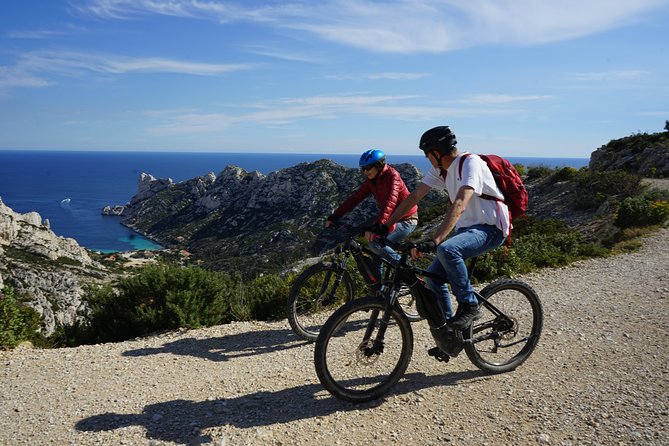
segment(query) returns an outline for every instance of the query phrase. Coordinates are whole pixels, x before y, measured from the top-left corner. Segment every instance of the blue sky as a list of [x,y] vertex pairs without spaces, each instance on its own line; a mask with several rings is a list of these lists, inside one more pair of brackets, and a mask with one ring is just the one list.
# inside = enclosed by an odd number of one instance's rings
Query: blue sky
[[417,154],[417,143],[422,132],[436,125],[450,125],[458,137],[460,149],[511,156],[584,157],[608,141],[634,133],[663,131],[669,112],[669,0],[417,0],[395,1],[329,0],[324,1],[122,0],[1,0],[0,5],[0,149],[48,149],[316,153],[359,153],[368,148],[380,148],[391,154]]

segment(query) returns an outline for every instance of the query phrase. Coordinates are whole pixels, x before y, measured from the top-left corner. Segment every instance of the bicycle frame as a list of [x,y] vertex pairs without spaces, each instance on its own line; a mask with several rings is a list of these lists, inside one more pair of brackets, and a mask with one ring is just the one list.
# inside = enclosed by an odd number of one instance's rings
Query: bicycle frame
[[[355,240],[356,236],[364,234],[366,228],[362,227],[350,227],[342,225],[339,227],[345,227],[348,233],[346,240],[340,244],[336,246],[334,250],[335,262],[340,269],[344,270],[348,261],[349,256],[353,257],[358,269],[368,287],[377,287],[388,275],[390,269],[396,267],[385,258],[379,255]],[[384,278],[377,277],[376,273],[373,269],[369,261],[370,257],[374,257],[381,260],[383,264],[389,266],[385,268],[386,273]]]
[[[363,353],[367,356],[381,353],[383,349],[383,341],[386,329],[390,320],[392,308],[396,305],[397,291],[403,283],[407,284],[411,290],[416,292],[416,298],[423,310],[432,308],[421,315],[427,319],[434,336],[441,329],[447,326],[440,309],[436,305],[437,296],[431,291],[419,277],[427,277],[443,281],[447,281],[444,277],[409,263],[410,250],[414,245],[396,244],[386,241],[388,245],[402,253],[401,258],[397,265],[393,265],[386,261],[391,267],[386,272],[386,279],[384,285],[389,284],[389,288],[380,290],[385,298],[385,305],[376,336],[371,345],[364,348]],[[479,302],[496,317],[482,328],[494,328],[498,331],[503,331],[513,326],[513,321],[477,291],[473,291]],[[374,311],[370,316],[367,328],[361,346],[369,344],[371,334],[377,323],[379,311]],[[478,342],[493,338],[497,341],[495,334],[472,339],[464,339],[462,333],[456,336],[460,342],[467,343]],[[470,265],[470,279],[474,268],[476,258],[472,258]],[[507,346],[509,346],[525,341],[520,340]],[[369,253],[378,257],[374,252]]]

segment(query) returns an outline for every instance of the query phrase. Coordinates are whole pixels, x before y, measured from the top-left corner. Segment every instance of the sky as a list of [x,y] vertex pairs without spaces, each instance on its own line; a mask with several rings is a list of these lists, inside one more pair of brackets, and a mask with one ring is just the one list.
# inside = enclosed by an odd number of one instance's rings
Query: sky
[[358,153],[375,147],[389,154],[417,155],[421,133],[434,126],[449,125],[458,138],[459,149],[506,156],[589,157],[592,151],[614,139],[638,133],[663,131],[669,108],[669,0],[303,0],[263,1],[239,0],[0,0],[0,149],[316,153]]

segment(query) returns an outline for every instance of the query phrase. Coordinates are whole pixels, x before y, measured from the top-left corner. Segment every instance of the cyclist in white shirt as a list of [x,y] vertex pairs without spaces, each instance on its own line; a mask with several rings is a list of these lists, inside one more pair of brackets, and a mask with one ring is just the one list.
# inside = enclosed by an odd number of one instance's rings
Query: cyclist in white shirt
[[442,222],[434,232],[429,240],[418,244],[417,252],[436,252],[436,258],[428,269],[432,272],[447,277],[459,306],[454,316],[447,282],[427,279],[428,286],[440,298],[440,305],[448,325],[455,329],[464,329],[480,316],[477,300],[470,282],[465,260],[480,255],[501,245],[509,234],[510,224],[508,207],[500,201],[481,198],[481,194],[504,199],[486,163],[478,155],[468,154],[464,160],[461,173],[459,168],[461,153],[457,150],[455,136],[447,126],[439,126],[427,131],[422,135],[419,146],[433,167],[424,175],[424,179],[416,188],[395,210],[384,225],[389,226],[398,221],[407,209],[416,204],[433,188],[447,191],[451,204]]

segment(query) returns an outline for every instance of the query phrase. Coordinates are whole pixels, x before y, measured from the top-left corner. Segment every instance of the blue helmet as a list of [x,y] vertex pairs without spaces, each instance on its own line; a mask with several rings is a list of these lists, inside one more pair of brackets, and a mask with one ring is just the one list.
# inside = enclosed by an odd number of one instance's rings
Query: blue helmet
[[381,163],[385,161],[385,155],[383,151],[376,149],[372,149],[364,152],[361,156],[359,162],[359,167],[361,168],[370,166],[377,163]]

